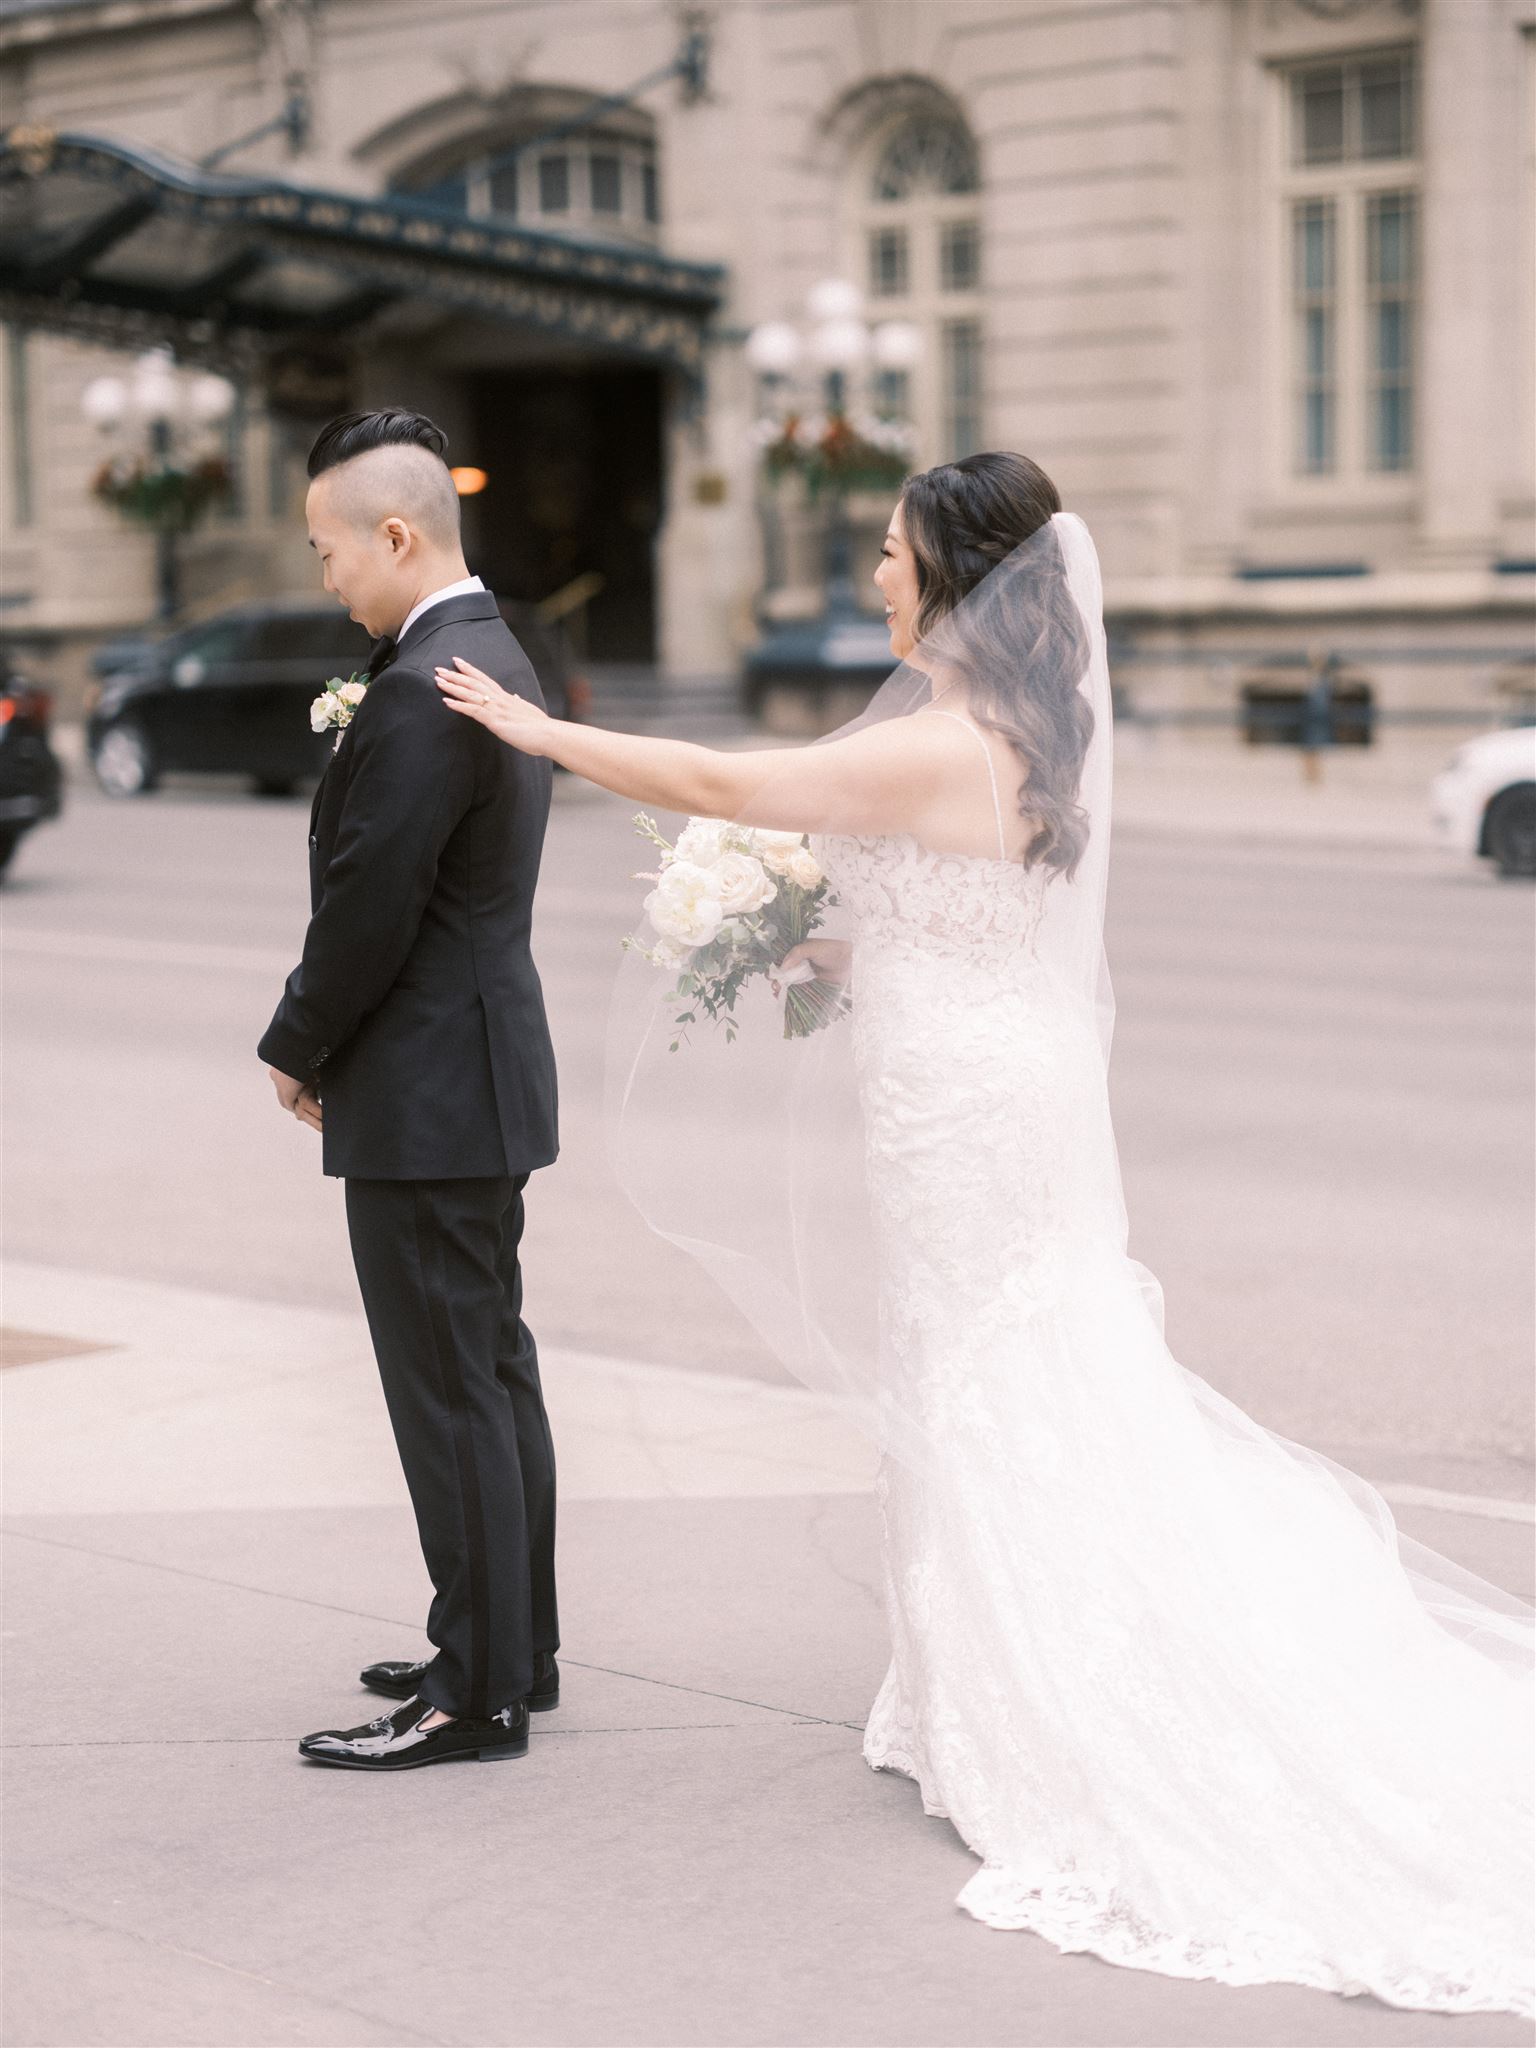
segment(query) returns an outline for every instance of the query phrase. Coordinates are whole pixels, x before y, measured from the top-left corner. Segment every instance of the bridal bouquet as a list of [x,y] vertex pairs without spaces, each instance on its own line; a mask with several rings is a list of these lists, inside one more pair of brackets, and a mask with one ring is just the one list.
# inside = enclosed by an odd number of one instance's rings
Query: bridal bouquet
[[[789,951],[817,929],[830,896],[829,885],[803,834],[743,827],[716,818],[691,818],[673,845],[660,834],[653,819],[641,812],[634,820],[637,831],[660,851],[659,871],[635,876],[655,883],[643,904],[658,943],[648,948],[625,939],[656,967],[679,972],[673,997],[684,1006],[675,1017],[674,1052],[701,1013],[724,1026],[728,1043],[736,1038],[735,1004],[753,978],[771,976]],[[843,988],[805,973],[784,986],[784,1038],[806,1037],[845,1014],[848,1004]]]

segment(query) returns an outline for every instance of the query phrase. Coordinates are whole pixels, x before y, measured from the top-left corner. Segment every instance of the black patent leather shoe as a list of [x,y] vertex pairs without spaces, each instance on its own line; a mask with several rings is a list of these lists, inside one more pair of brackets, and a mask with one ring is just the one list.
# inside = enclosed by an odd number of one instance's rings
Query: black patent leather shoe
[[[413,1698],[430,1659],[416,1662],[385,1661],[372,1664],[359,1673],[360,1683],[376,1693],[399,1699]],[[535,1652],[533,1688],[525,1701],[531,1712],[548,1711],[558,1706],[560,1688],[559,1671],[553,1652]]]
[[303,1737],[297,1745],[302,1756],[318,1764],[377,1771],[392,1771],[457,1760],[489,1760],[526,1755],[530,1738],[526,1704],[518,1700],[489,1718],[456,1717],[425,1730],[418,1725],[434,1711],[430,1702],[415,1698],[371,1723],[347,1731],[327,1730]]

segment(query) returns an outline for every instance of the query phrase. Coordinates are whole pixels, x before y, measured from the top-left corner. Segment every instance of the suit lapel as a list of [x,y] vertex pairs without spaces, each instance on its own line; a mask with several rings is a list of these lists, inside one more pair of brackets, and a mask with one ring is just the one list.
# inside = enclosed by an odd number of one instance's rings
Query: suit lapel
[[336,761],[341,742],[351,727],[349,722],[332,741],[330,755],[315,790],[310,819],[310,833],[315,832],[320,811],[322,795]]
[[[371,648],[369,661],[364,672],[365,680],[370,684],[392,664],[398,654],[398,644],[386,634],[375,639]],[[323,789],[340,750],[340,745],[350,727],[350,722],[332,743],[331,752],[318,783],[313,797],[309,828],[311,835],[315,834],[320,811]]]
[[[424,643],[433,633],[452,627],[499,620],[500,614],[493,594],[487,590],[469,592],[429,607],[396,643],[376,642],[367,673],[370,686],[387,668],[405,656],[418,660]],[[325,786],[351,729],[351,722],[341,730],[340,741],[335,744],[314,792],[309,829],[311,836],[316,834]]]

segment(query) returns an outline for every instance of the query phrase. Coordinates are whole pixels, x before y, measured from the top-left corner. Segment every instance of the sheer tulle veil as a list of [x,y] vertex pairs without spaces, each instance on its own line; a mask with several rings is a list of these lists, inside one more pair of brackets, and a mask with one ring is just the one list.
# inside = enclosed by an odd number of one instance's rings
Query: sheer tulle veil
[[[1106,1082],[1115,1009],[1103,939],[1109,864],[1113,723],[1098,554],[1082,518],[1060,511],[992,567],[898,664],[860,717],[816,745],[826,745],[878,722],[921,715],[958,684],[975,717],[1059,750],[1055,766],[1072,784],[1058,793],[1068,852],[1006,865],[980,849],[996,844],[991,796],[979,765],[974,850],[932,854],[965,876],[995,904],[1000,886],[1019,899],[1019,947],[1031,955],[1017,1000],[1050,1004],[1081,1075],[1080,1152],[1065,1220],[1069,1244],[1027,1281],[1000,1273],[998,1287],[1018,1304],[1012,1342],[1021,1376],[1030,1370],[1030,1321],[1063,1287],[1085,1288],[1151,1370],[1180,1375],[1191,1414],[1222,1469],[1258,1489],[1305,1486],[1379,1546],[1383,1580],[1393,1576],[1448,1631],[1515,1675],[1532,1671],[1533,1609],[1398,1530],[1387,1500],[1359,1474],[1264,1427],[1165,1352],[1160,1286],[1132,1257]],[[737,1010],[735,1037],[703,1019],[674,1051],[674,978],[631,949],[618,972],[610,1016],[605,1123],[614,1172],[650,1226],[698,1260],[794,1376],[829,1398],[888,1455],[921,1472],[943,1469],[944,1425],[905,1377],[888,1329],[879,1237],[871,1215],[859,1074],[860,1005],[877,999],[854,966],[850,1015],[804,1037],[784,1037],[782,1003],[762,979],[749,986]],[[860,831],[857,807],[825,792],[796,808],[794,766],[768,770],[737,823],[804,830],[819,840]],[[1038,1448],[1024,1429],[997,1450],[1027,1478]],[[1030,816],[1017,789],[1003,788],[1004,815]],[[921,1115],[942,1117],[943,1085],[936,1085]],[[825,931],[838,934],[839,910],[830,908]],[[654,946],[656,935],[642,924],[636,942]]]

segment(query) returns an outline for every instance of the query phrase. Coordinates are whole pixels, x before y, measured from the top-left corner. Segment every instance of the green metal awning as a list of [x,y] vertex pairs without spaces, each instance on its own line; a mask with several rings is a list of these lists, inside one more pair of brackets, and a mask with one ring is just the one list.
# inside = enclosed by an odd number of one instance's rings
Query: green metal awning
[[723,297],[723,270],[644,251],[476,220],[426,202],[399,196],[360,196],[208,171],[152,151],[90,135],[16,126],[0,139],[0,318],[131,349],[169,340],[186,358],[247,370],[282,348],[335,341],[358,343],[395,308],[411,303],[474,315],[699,376],[707,322]]

